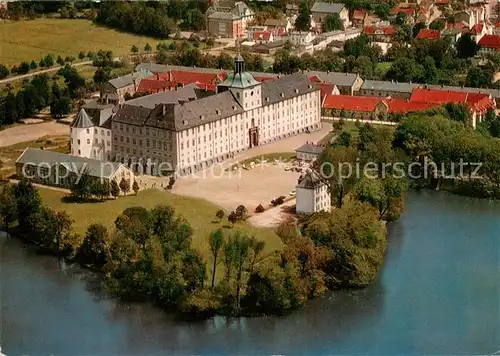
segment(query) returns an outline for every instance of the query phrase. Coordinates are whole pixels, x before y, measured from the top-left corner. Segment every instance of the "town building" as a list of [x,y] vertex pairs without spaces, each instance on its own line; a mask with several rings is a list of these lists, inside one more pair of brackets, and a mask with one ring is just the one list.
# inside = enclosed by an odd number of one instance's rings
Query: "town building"
[[482,54],[486,54],[492,52],[499,51],[500,49],[500,35],[484,35],[479,41],[478,43],[479,47],[479,53]]
[[275,42],[263,43],[258,43],[252,46],[251,50],[255,53],[273,55],[275,54],[277,50],[282,49],[285,43],[284,41],[273,41]]
[[394,26],[367,26],[363,28],[363,32],[371,41],[376,42],[388,42],[386,43],[392,42],[394,36],[396,32]]
[[208,10],[206,15],[207,21],[208,32],[212,37],[231,38],[241,38],[245,36],[245,31],[248,23],[254,19],[254,12],[243,1],[220,0],[216,0]]
[[295,150],[297,159],[300,160],[312,162],[316,161],[319,155],[323,152],[324,148],[323,146],[315,144],[311,142],[306,142],[305,144]]
[[416,37],[416,39],[421,40],[436,40],[440,39],[441,35],[441,32],[437,30],[434,30],[425,28],[420,30]]
[[291,31],[289,34],[289,40],[294,46],[305,45],[311,43],[315,36],[314,36],[312,32],[308,31]]
[[348,9],[341,3],[332,3],[321,1],[316,1],[311,9],[311,14],[314,21],[319,24],[322,24],[325,18],[330,15],[338,14],[342,23],[342,28],[344,29],[350,26],[349,15]]
[[26,148],[16,161],[16,170],[18,178],[24,178],[34,183],[65,188],[70,189],[76,180],[83,174],[87,174],[92,179],[104,181],[110,183],[113,179],[119,184],[123,178],[129,183],[129,191],[131,191],[135,176],[131,170],[120,163],[114,162],[103,162],[99,160],[73,156],[62,153],[32,148]]
[[299,179],[299,183],[296,187],[296,213],[301,214],[311,214],[323,211],[329,212],[331,208],[331,193],[330,193],[327,181],[321,177],[319,173],[313,170],[309,170]]
[[360,88],[359,95],[364,96],[375,96],[383,98],[390,97],[402,99],[406,99],[410,98],[413,89],[420,87],[420,84],[391,81],[369,80],[365,80]]
[[129,74],[110,80],[106,83],[101,86],[101,98],[107,97],[108,99],[116,101],[120,103],[123,102],[134,95],[137,91],[141,80],[151,75],[152,73],[148,71],[142,70],[144,71],[137,71],[133,73]]
[[252,37],[253,42],[260,43],[267,43],[272,42],[274,41],[274,37],[272,32],[270,31],[262,31],[260,32],[255,32],[253,35],[253,39]]
[[352,25],[355,27],[359,27],[361,28],[365,26],[365,23],[367,15],[367,11],[364,9],[356,9],[358,10],[354,10],[352,18]]
[[362,78],[358,74],[334,72],[309,71],[305,73],[310,80],[318,84],[335,84],[340,92],[341,94],[354,95],[354,93],[359,91],[363,83]]
[[168,92],[142,97],[122,104],[113,118],[112,127],[114,160],[122,161],[133,167],[136,162],[142,163],[141,167],[146,167],[146,173],[156,175],[171,172],[178,174],[188,174],[222,161],[241,151],[303,132],[308,132],[319,129],[321,125],[320,89],[303,74],[299,73],[263,82],[257,81],[251,73],[245,71],[243,59],[239,54],[235,61],[234,73],[229,73],[225,81],[217,85],[217,94],[205,95],[197,88],[190,92],[183,92],[177,96],[168,96],[172,92]]
[[267,30],[275,30],[281,28],[283,28],[286,32],[290,31],[293,27],[291,23],[288,19],[277,19],[269,18],[265,20],[264,24],[267,28]]

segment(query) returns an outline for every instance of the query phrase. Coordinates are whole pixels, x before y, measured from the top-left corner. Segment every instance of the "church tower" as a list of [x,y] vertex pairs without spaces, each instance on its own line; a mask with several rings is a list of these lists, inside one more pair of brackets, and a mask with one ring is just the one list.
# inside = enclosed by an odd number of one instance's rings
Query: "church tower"
[[235,58],[234,67],[234,72],[228,74],[226,80],[217,86],[217,91],[218,93],[229,90],[245,111],[254,109],[262,106],[261,83],[255,80],[255,79],[251,73],[245,70],[245,65],[244,60],[239,51]]

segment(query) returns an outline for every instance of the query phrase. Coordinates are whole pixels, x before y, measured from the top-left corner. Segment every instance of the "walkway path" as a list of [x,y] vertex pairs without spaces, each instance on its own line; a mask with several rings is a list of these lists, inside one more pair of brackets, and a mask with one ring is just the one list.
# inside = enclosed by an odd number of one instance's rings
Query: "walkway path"
[[356,122],[367,123],[377,125],[382,125],[395,126],[399,124],[396,122],[389,121],[371,120],[363,119],[343,118],[344,119],[338,118],[334,118],[326,116],[324,116],[323,118],[322,116],[322,120],[326,120],[329,122],[334,121],[338,121],[342,120],[348,122]]
[[[29,73],[8,78],[1,80],[0,81],[0,85],[8,83],[13,81],[17,81],[22,79],[31,77],[36,75],[58,71],[61,67],[62,66],[54,66],[54,67],[47,69],[42,70]],[[82,62],[76,63],[71,66],[76,67],[92,64],[94,62],[90,61],[84,61],[86,62]]]

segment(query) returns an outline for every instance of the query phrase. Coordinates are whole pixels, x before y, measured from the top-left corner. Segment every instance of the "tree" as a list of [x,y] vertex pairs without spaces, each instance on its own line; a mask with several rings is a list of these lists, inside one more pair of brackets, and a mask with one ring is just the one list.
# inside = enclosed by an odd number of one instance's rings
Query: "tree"
[[33,70],[37,68],[38,66],[37,64],[33,59],[30,64],[30,69]]
[[375,5],[374,12],[380,19],[384,20],[387,20],[391,12],[391,5],[390,5],[387,3],[382,3]]
[[116,198],[117,197],[120,195],[120,188],[116,180],[112,180],[111,182],[110,189],[111,195]]
[[464,33],[458,40],[456,44],[456,48],[458,53],[458,57],[461,58],[469,58],[474,57],[477,53],[479,49],[479,45],[476,42],[472,37],[470,33]]
[[93,180],[89,174],[88,175],[88,170],[85,170],[73,183],[71,187],[71,195],[79,201],[83,201],[88,200],[91,196],[93,192],[95,185]]
[[219,222],[221,221],[225,214],[223,210],[221,209],[219,209],[218,211],[217,209],[216,216],[219,220]]
[[3,187],[0,193],[0,215],[2,218],[0,221],[4,222],[3,223],[6,231],[8,234],[9,230],[10,224],[17,220],[18,212],[16,199],[13,186],[8,184]]
[[232,227],[233,225],[234,227],[235,222],[238,220],[237,215],[233,210],[228,216],[227,218],[229,223],[230,221]]
[[212,272],[211,287],[213,290],[215,282],[216,270],[216,269],[219,262],[218,259],[219,254],[224,244],[224,238],[223,233],[221,229],[218,229],[210,234],[210,238],[209,242],[210,246],[210,250],[212,254],[213,262]]
[[490,70],[479,67],[470,67],[467,73],[466,81],[466,85],[472,87],[476,87],[481,88],[486,87],[491,84],[493,78],[493,74]]
[[144,48],[144,50],[146,53],[150,53],[152,50],[152,48],[150,44],[148,43],[147,42]]
[[129,181],[124,178],[122,178],[119,185],[120,189],[124,194],[125,196],[130,190],[130,185]]
[[9,69],[5,66],[1,64],[0,65],[0,79],[2,79],[8,76],[9,74]]
[[396,16],[395,22],[397,25],[402,26],[406,24],[408,15],[404,12],[399,12]]
[[359,201],[369,203],[378,210],[379,215],[379,219],[383,219],[392,206],[406,191],[406,184],[404,179],[397,178],[390,176],[383,178],[364,178],[356,185],[355,192],[356,197]]
[[327,147],[318,158],[318,162],[320,166],[320,173],[329,180],[329,186],[332,196],[332,200],[338,208],[342,208],[344,198],[352,189],[359,178],[354,170],[358,158],[356,148],[332,147]]
[[50,110],[51,114],[54,119],[59,119],[67,115],[71,112],[72,107],[71,102],[71,98],[70,98],[66,96],[61,96],[63,97],[55,97],[50,105]]
[[244,220],[246,217],[248,211],[247,210],[245,206],[241,205],[240,205],[236,208],[235,212],[237,221],[238,220]]
[[311,26],[310,11],[309,4],[305,1],[301,1],[300,5],[299,6],[299,13],[295,21],[295,29],[301,31],[309,31]]
[[107,67],[101,67],[99,68],[98,68],[94,74],[94,75],[93,79],[96,84],[101,85],[107,82],[111,79],[111,68]]
[[470,109],[467,104],[453,103],[446,103],[445,108],[446,112],[449,119],[455,121],[460,122],[467,126],[471,124],[471,114]]
[[18,73],[21,74],[25,74],[29,72],[30,70],[30,64],[29,64],[26,62],[22,62],[18,68]]
[[131,49],[131,53],[135,55],[136,54],[140,51],[139,50],[137,46],[135,45],[133,45]]
[[493,109],[489,109],[486,114],[484,120],[478,124],[478,128],[479,128],[484,130],[493,137],[499,138],[500,136],[500,117],[496,115],[495,111]]
[[85,59],[86,55],[85,52],[81,51],[80,51],[78,55],[78,58],[81,60]]
[[436,19],[430,23],[429,28],[433,30],[438,30],[440,31],[445,29],[446,24],[444,20],[440,18],[439,18],[437,19]]
[[134,190],[134,192],[136,196],[139,190],[139,186],[136,180],[134,180],[132,187],[133,192]]
[[421,30],[427,28],[426,24],[423,22],[417,22],[413,27],[412,33],[414,38],[417,36],[420,31]]
[[385,78],[391,80],[402,82],[406,82],[415,81],[422,77],[423,73],[423,66],[418,63],[413,59],[403,57],[395,60],[389,69],[386,73]]
[[335,14],[330,14],[325,17],[322,24],[322,31],[324,32],[328,32],[337,30],[341,30],[343,26],[340,17],[338,13],[333,13]]
[[16,199],[18,212],[18,218],[19,226],[29,232],[34,232],[36,224],[37,218],[36,218],[42,206],[41,200],[37,190],[33,186],[30,182],[23,178],[23,179],[14,186],[14,194]]
[[56,64],[57,62],[60,66],[64,66],[65,63],[63,57],[62,59],[61,55],[58,55],[57,59],[56,60]]
[[44,61],[45,67],[49,68],[53,66],[54,64],[54,60],[53,56],[49,54],[50,55],[47,55],[44,59]]
[[86,234],[79,252],[79,257],[84,259],[88,263],[98,266],[103,266],[107,262],[108,258],[108,250],[110,246],[111,242],[110,236],[106,227],[100,224],[95,223],[90,225],[87,229]]

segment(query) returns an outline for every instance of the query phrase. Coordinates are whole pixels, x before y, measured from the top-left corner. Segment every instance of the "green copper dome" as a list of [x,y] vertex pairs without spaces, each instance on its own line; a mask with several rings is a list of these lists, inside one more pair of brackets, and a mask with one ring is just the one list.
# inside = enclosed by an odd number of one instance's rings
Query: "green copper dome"
[[225,81],[220,84],[220,86],[237,88],[245,88],[252,87],[256,85],[260,84],[249,72],[245,71],[244,66],[244,60],[242,56],[238,54],[235,59],[234,73],[229,73]]

